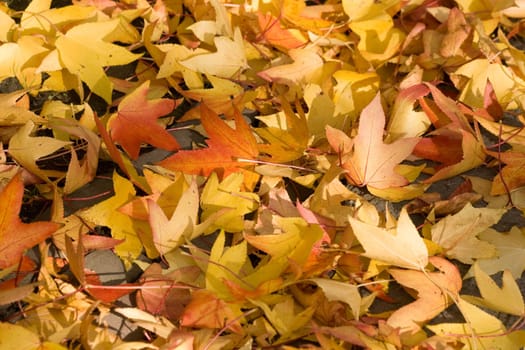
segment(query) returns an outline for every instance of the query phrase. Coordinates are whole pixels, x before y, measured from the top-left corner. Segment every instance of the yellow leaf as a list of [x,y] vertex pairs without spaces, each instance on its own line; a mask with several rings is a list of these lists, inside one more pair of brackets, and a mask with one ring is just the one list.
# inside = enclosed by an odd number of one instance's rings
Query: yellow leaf
[[226,177],[220,184],[216,173],[211,173],[202,192],[201,199],[201,209],[202,207],[201,221],[205,221],[211,216],[224,209],[228,209],[218,217],[206,232],[212,232],[217,229],[222,229],[228,232],[241,232],[244,228],[244,215],[256,210],[259,204],[259,198],[256,193],[240,191],[244,178],[243,173],[233,173]]
[[266,141],[266,144],[260,144],[259,147],[260,152],[270,155],[269,161],[277,163],[284,163],[298,159],[303,155],[309,141],[309,132],[306,118],[303,112],[294,113],[289,103],[283,97],[282,106],[283,111],[276,114],[258,117],[258,119],[267,125],[267,127],[256,129],[257,134]]
[[293,59],[293,63],[279,65],[267,69],[258,73],[259,76],[268,81],[276,82],[284,84],[297,85],[305,83],[317,83],[322,74],[322,70],[324,62],[323,60],[316,51],[310,48],[289,49],[288,55]]
[[399,49],[405,38],[405,34],[400,30],[395,28],[390,12],[397,12],[401,0],[391,0],[379,2],[372,0],[361,1],[357,0],[343,0],[343,8],[345,12],[350,18],[350,22],[349,26],[360,38],[358,48],[362,56],[367,60],[375,64],[383,62],[395,54]]
[[97,13],[96,8],[92,6],[67,6],[50,9],[51,4],[51,0],[37,0],[35,1],[31,1],[28,7],[22,13],[20,24],[20,26],[24,33],[32,33],[39,32],[43,34],[52,34],[56,30],[63,30],[65,26],[70,26],[76,23],[87,20],[94,19]]
[[525,314],[525,304],[519,287],[509,270],[504,270],[502,278],[502,287],[500,288],[492,279],[489,275],[480,268],[479,264],[475,263],[473,266],[476,282],[481,295],[481,298],[469,296],[463,296],[464,299],[478,305],[483,306],[498,312],[502,312],[513,315],[522,316]]
[[99,152],[101,143],[100,139],[95,133],[79,124],[75,119],[63,119],[51,118],[49,125],[55,130],[64,132],[71,136],[85,140],[87,144],[86,156],[79,161],[76,150],[71,148],[71,154],[72,158],[69,164],[64,187],[64,193],[70,193],[74,191],[93,180],[96,174],[98,163]]
[[55,43],[58,53],[60,62],[63,67],[68,69],[70,73],[78,75],[82,81],[86,82],[92,91],[103,98],[108,104],[111,100],[113,85],[104,72],[103,67],[118,65],[124,65],[138,59],[141,55],[132,53],[123,47],[112,44],[104,40],[107,37],[111,37],[113,31],[117,31],[122,24],[121,20],[118,19],[100,24],[98,23],[87,23],[79,25],[70,30],[64,35],[60,36]]
[[11,41],[11,38],[15,29],[16,29],[16,23],[13,18],[12,18],[5,12],[0,9],[0,42],[7,43],[5,42]]
[[39,168],[36,162],[41,158],[49,155],[62,148],[71,144],[71,142],[63,141],[50,137],[38,136],[40,137],[34,137],[30,136],[33,131],[35,125],[32,121],[28,121],[24,126],[20,128],[16,134],[11,137],[9,144],[9,153],[19,164],[35,175],[48,182],[50,181],[50,177],[60,177],[64,174],[60,171],[50,170],[43,170]]
[[314,282],[318,286],[322,289],[325,296],[329,301],[341,301],[349,305],[355,320],[359,319],[361,307],[361,296],[358,289],[358,286],[345,282],[333,280],[322,278],[315,278],[310,280]]
[[428,263],[428,252],[425,244],[404,208],[401,213],[395,230],[389,230],[371,225],[349,217],[353,232],[365,250],[364,255],[370,258],[375,259],[388,264],[411,269],[423,270]]
[[[110,227],[112,238],[124,240],[123,242],[115,247],[115,251],[123,260],[128,267],[138,255],[139,257],[144,247],[149,257],[154,257],[158,254],[152,242],[150,229],[147,222],[139,220],[135,220],[117,210],[135,197],[135,190],[132,184],[127,180],[114,172],[113,177],[113,184],[115,195],[79,213],[82,218],[96,225]],[[140,233],[143,241],[138,237]]]
[[17,126],[25,124],[30,120],[36,123],[42,122],[46,119],[40,117],[36,114],[23,107],[20,106],[16,103],[27,94],[27,91],[22,90],[4,94],[0,94],[0,126]]
[[221,231],[213,245],[206,270],[206,289],[215,293],[219,298],[224,299],[231,298],[229,290],[223,280],[231,280],[245,286],[245,282],[241,278],[241,270],[247,261],[247,244],[245,240],[239,244],[225,248],[225,232]]
[[491,82],[498,101],[503,106],[507,106],[515,97],[515,90],[523,86],[525,82],[513,73],[511,69],[499,63],[492,63],[487,59],[480,58],[467,63],[463,65],[454,72],[454,76],[459,76],[467,78],[468,82],[461,89],[459,100],[472,107],[484,108],[484,94],[487,81]]
[[432,241],[440,245],[444,250],[445,255],[450,258],[456,259],[464,263],[472,264],[474,259],[485,258],[490,258],[496,256],[496,250],[494,246],[488,242],[479,240],[477,236],[494,224],[498,222],[506,210],[502,209],[475,208],[468,202],[463,209],[455,215],[447,216],[436,224],[432,226],[431,233]]
[[193,238],[191,234],[193,228],[197,223],[199,207],[199,195],[196,181],[194,179],[191,183],[189,188],[184,191],[171,218],[168,220],[161,207],[154,201],[148,198],[149,219],[149,223],[152,229],[153,241],[158,251],[162,255],[176,248],[184,242],[184,238],[190,239]]
[[22,36],[16,43],[12,42],[3,43],[0,46],[0,57],[2,57],[2,63],[0,66],[0,80],[10,77],[17,77],[22,86],[26,88],[34,88],[34,85],[38,83],[35,76],[29,81],[23,73],[29,69],[33,69],[39,66],[41,62],[49,51],[45,44],[43,38],[36,36]]
[[335,106],[334,114],[344,116],[349,119],[342,125],[347,128],[339,128],[346,131],[349,125],[353,124],[361,112],[375,97],[379,88],[380,78],[375,72],[360,73],[349,70],[339,70],[334,73],[333,77],[336,81],[334,88],[334,95],[333,99]]
[[[487,273],[491,275],[503,270],[508,269],[515,278],[519,278],[525,269],[525,235],[521,228],[514,227],[507,233],[503,233],[490,229],[480,233],[479,237],[496,247],[497,255],[491,258],[485,259],[479,259],[477,262],[480,268]],[[468,272],[467,277],[471,277],[473,274],[472,269]]]
[[214,75],[218,77],[231,78],[236,74],[248,68],[243,39],[240,31],[237,27],[234,33],[233,40],[228,37],[222,36],[215,37],[214,42],[217,52],[196,55],[179,62],[183,66],[189,69],[205,74]]
[[456,341],[460,341],[464,344],[461,349],[465,350],[474,349],[494,349],[517,350],[521,349],[525,339],[525,331],[520,331],[509,333],[500,320],[493,316],[485,312],[461,298],[457,301],[457,305],[466,320],[466,323],[444,323],[426,327],[444,340]]
[[298,313],[292,297],[286,297],[285,300],[277,304],[272,309],[265,303],[260,301],[254,300],[251,302],[263,310],[270,323],[274,326],[281,336],[285,337],[290,336],[296,331],[297,331],[310,322],[315,311],[315,307],[309,307],[299,312]]

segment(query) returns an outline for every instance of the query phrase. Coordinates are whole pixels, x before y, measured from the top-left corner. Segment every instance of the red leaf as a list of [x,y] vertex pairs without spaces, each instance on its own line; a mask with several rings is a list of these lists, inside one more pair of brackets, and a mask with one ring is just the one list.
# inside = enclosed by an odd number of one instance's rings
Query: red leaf
[[175,138],[165,130],[166,129],[157,123],[158,118],[171,112],[176,106],[175,101],[170,99],[162,99],[148,100],[147,95],[149,87],[149,80],[125,97],[119,105],[116,118],[110,121],[109,126],[112,139],[120,144],[133,160],[138,157],[141,143],[147,143],[156,147],[171,151],[179,148],[179,145]]
[[204,104],[201,104],[201,122],[209,137],[207,141],[209,148],[187,151],[180,151],[164,160],[158,164],[172,171],[181,171],[187,174],[191,174],[209,176],[214,170],[221,170],[224,176],[252,165],[249,163],[237,161],[239,158],[244,159],[255,159],[258,155],[258,148],[256,140],[249,125],[246,122],[238,111],[234,114],[236,128],[232,129],[213,111]]
[[20,172],[13,177],[0,194],[0,269],[3,269],[19,262],[25,250],[43,241],[52,235],[60,226],[59,224],[50,222],[35,222],[27,224],[22,222],[19,217],[19,212],[21,207],[24,188]]

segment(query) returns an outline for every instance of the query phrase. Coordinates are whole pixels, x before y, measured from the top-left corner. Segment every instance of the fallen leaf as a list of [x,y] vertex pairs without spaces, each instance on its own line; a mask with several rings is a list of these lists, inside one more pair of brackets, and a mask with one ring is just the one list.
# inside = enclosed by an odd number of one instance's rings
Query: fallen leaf
[[233,34],[233,39],[226,36],[218,36],[214,38],[214,45],[217,51],[211,53],[199,54],[179,62],[182,66],[198,72],[224,78],[231,78],[249,67],[247,61],[242,35],[238,27]]
[[473,266],[476,283],[482,297],[466,296],[461,296],[466,300],[472,303],[498,312],[502,312],[513,315],[520,316],[525,315],[525,304],[519,287],[509,270],[504,270],[502,278],[501,289],[493,280],[490,276],[479,267],[479,264],[474,264]]
[[0,195],[0,212],[2,215],[0,218],[0,269],[4,269],[19,262],[25,250],[26,250],[44,241],[54,233],[60,226],[58,223],[39,221],[41,222],[24,223],[20,220],[19,215],[21,208],[24,189],[20,173],[17,173],[3,189]]
[[[95,22],[79,24],[57,38],[55,44],[58,53],[51,53],[47,58],[58,61],[58,65],[63,67],[86,83],[93,92],[100,96],[107,102],[111,102],[113,85],[105,73],[103,67],[127,64],[138,59],[141,55],[133,54],[125,48],[108,42],[109,39],[125,42],[133,41],[133,37],[117,36],[113,33],[124,33],[128,36],[132,33],[138,34],[135,28],[124,21],[123,16],[115,19],[100,23]],[[39,72],[46,71],[46,66],[42,65]],[[127,30],[121,30],[120,26],[125,26]]]
[[390,230],[366,223],[360,221],[353,218],[348,218],[354,234],[365,250],[364,255],[368,257],[384,263],[396,266],[419,270],[424,269],[428,262],[428,252],[425,243],[404,208],[401,213],[395,230]]
[[276,163],[284,163],[292,161],[302,157],[308,145],[309,139],[309,132],[306,118],[304,112],[298,108],[298,112],[294,113],[288,101],[282,96],[281,101],[282,112],[272,115],[267,115],[256,118],[264,123],[268,126],[263,128],[260,127],[255,129],[257,134],[267,142],[258,145],[259,151],[263,154],[269,155],[267,157],[261,156],[261,159]]
[[[488,243],[494,246],[496,250],[496,255],[490,258],[484,258],[476,260],[480,268],[489,275],[508,269],[516,279],[520,277],[525,269],[525,235],[521,229],[517,227],[513,227],[509,232],[498,232],[492,229],[486,230],[480,233],[479,237]],[[466,276],[473,277],[473,269],[471,268]]]
[[4,93],[0,94],[0,126],[18,126],[26,124],[26,122],[30,120],[36,123],[45,121],[45,120],[29,110],[29,106],[25,107],[19,103],[27,95],[27,91],[23,90],[9,93]]
[[264,79],[271,82],[277,82],[283,84],[299,85],[308,82],[315,82],[320,78],[324,62],[323,60],[316,51],[310,48],[289,49],[288,55],[293,59],[293,63],[284,64],[272,67],[258,73],[259,76]]
[[113,140],[121,144],[132,159],[136,159],[139,155],[140,145],[144,142],[163,149],[171,151],[178,149],[179,145],[175,138],[165,130],[166,129],[157,123],[158,118],[168,114],[175,108],[176,104],[173,99],[162,99],[148,100],[147,95],[150,84],[148,80],[131,93],[124,98],[119,105],[117,115],[109,121],[108,126],[110,134]]
[[225,327],[233,332],[242,333],[242,327],[240,321],[240,317],[242,313],[238,305],[229,303],[217,298],[212,292],[205,290],[193,291],[191,301],[186,307],[181,318],[181,325],[185,327],[220,329]]
[[361,296],[359,292],[358,286],[347,283],[340,281],[332,280],[321,278],[315,278],[310,280],[322,289],[325,296],[329,301],[340,301],[344,302],[349,306],[351,310],[355,320],[358,320],[361,312]]
[[17,133],[13,135],[9,143],[9,153],[22,167],[43,180],[50,182],[50,178],[63,176],[63,172],[52,170],[45,170],[40,168],[37,164],[38,160],[55,152],[58,150],[71,144],[69,141],[62,141],[52,137],[42,136],[31,137],[36,125],[31,121],[28,121],[24,126],[19,129]]
[[134,198],[136,192],[131,183],[124,178],[119,176],[116,171],[113,175],[113,183],[115,194],[111,197],[97,204],[79,212],[79,214],[83,219],[96,225],[105,226],[111,228],[111,236],[116,239],[124,241],[115,247],[115,251],[123,260],[127,264],[131,264],[133,260],[139,256],[144,248],[149,257],[156,257],[158,253],[152,242],[151,233],[148,223],[144,221],[136,220],[118,211],[119,208]]
[[[369,186],[380,189],[403,186],[408,184],[408,180],[395,171],[395,167],[412,153],[413,149],[419,140],[415,138],[409,138],[399,139],[390,144],[384,144],[383,137],[385,122],[385,117],[378,94],[361,114],[358,132],[356,137],[352,139],[340,132],[335,132],[333,128],[327,126],[327,137],[333,149],[340,154],[341,162],[340,166],[346,170],[346,177],[356,186]],[[349,151],[350,147],[354,151]]]
[[256,159],[259,153],[257,143],[250,127],[239,113],[235,113],[234,117],[236,128],[232,129],[214,112],[204,104],[201,104],[201,122],[209,137],[207,141],[208,148],[188,151],[182,150],[158,163],[161,166],[172,171],[181,171],[187,174],[191,174],[208,176],[215,171],[220,171],[222,176],[225,177],[232,173],[244,168],[253,166],[254,165],[246,162],[239,161],[239,159],[250,160]]
[[392,312],[386,323],[395,328],[400,328],[401,333],[407,332],[414,333],[420,330],[422,324],[438,315],[456,300],[462,285],[462,278],[456,266],[445,259],[440,257],[435,256],[429,258],[430,263],[438,268],[439,272],[433,272],[393,269],[388,270],[394,279],[403,286],[417,291],[417,300]]
[[[428,329],[444,339],[448,339],[454,341],[461,341],[463,345],[462,349],[500,349],[519,350],[524,342],[525,338],[525,332],[519,331],[509,333],[500,320],[493,316],[485,312],[461,298],[456,303],[467,323],[444,323],[426,326]],[[500,336],[505,333],[508,336]]]
[[153,241],[158,251],[162,255],[174,249],[183,243],[185,239],[192,239],[192,232],[194,227],[197,223],[199,208],[199,195],[197,185],[194,179],[186,191],[184,191],[171,218],[168,220],[161,207],[156,202],[151,199],[147,200],[148,209],[149,215],[148,219],[151,227],[153,237]]
[[297,48],[304,46],[307,42],[307,40],[301,32],[296,29],[292,29],[284,28],[281,21],[276,17],[268,13],[264,15],[261,11],[257,13],[258,18],[258,22],[261,32],[261,37],[269,43],[280,49],[285,50]]
[[432,241],[438,244],[443,248],[444,252],[447,257],[456,259],[464,263],[472,264],[474,259],[489,258],[496,256],[496,248],[488,242],[478,239],[478,235],[493,225],[497,223],[506,211],[505,209],[475,208],[468,202],[463,209],[456,214],[444,218],[431,227],[431,233]]
[[295,309],[293,298],[287,296],[282,302],[275,304],[271,309],[266,303],[259,301],[251,301],[256,305],[261,308],[271,324],[275,327],[278,333],[285,338],[291,336],[296,331],[300,329],[311,321],[315,308],[311,307],[306,308],[298,312]]

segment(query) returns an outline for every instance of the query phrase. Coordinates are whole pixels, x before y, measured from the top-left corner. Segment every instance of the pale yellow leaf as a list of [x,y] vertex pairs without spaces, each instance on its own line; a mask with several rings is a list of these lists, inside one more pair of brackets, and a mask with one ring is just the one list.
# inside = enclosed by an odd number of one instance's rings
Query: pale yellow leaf
[[473,263],[474,259],[485,258],[490,258],[496,256],[496,250],[494,246],[488,242],[479,240],[476,236],[498,222],[506,210],[502,209],[475,208],[468,202],[463,209],[456,214],[446,217],[433,226],[432,225],[431,234],[432,240],[443,248],[447,257],[457,259],[464,263]]
[[396,230],[389,230],[365,223],[349,217],[349,220],[355,235],[365,250],[364,255],[388,264],[406,268],[419,270],[424,269],[428,262],[428,252],[423,240],[405,209],[403,209],[400,214]]
[[473,265],[476,282],[482,298],[466,296],[463,296],[466,300],[478,305],[486,307],[492,310],[518,316],[523,316],[525,313],[525,305],[522,294],[518,285],[509,270],[504,270],[502,278],[502,286],[500,288],[487,273],[482,270],[478,263]]

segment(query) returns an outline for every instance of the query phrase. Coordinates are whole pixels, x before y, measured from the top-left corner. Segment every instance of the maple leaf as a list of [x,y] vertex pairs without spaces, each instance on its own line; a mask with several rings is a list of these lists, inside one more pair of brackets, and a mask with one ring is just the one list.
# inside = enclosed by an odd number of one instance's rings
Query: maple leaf
[[365,256],[375,259],[385,263],[412,269],[422,269],[428,264],[428,252],[424,242],[407,213],[405,209],[402,209],[395,232],[366,223],[350,217],[349,219],[353,232],[365,250]]
[[173,171],[180,171],[189,174],[208,176],[213,172],[217,170],[221,170],[222,175],[226,176],[243,168],[251,166],[251,164],[237,160],[240,159],[246,159],[251,160],[256,159],[259,153],[256,140],[249,126],[238,111],[234,115],[236,128],[232,129],[214,112],[204,104],[201,104],[201,122],[209,137],[207,141],[208,148],[188,151],[184,150],[180,151],[158,163],[161,166]]
[[77,76],[88,85],[91,90],[109,103],[112,97],[113,84],[105,74],[103,67],[127,64],[138,59],[142,55],[129,52],[126,48],[113,44],[107,41],[134,42],[138,36],[136,29],[125,21],[122,16],[105,22],[82,23],[68,30],[66,34],[58,37],[55,42],[56,50],[50,52],[37,70],[37,73],[60,70],[60,68],[66,68],[69,73]]
[[225,327],[236,333],[242,333],[242,327],[239,321],[242,314],[239,306],[232,303],[228,303],[220,299],[213,293],[207,290],[198,290],[192,293],[192,299],[185,309],[181,319],[181,325],[187,327],[191,327],[219,329]]
[[109,122],[109,128],[111,136],[113,140],[120,143],[132,159],[136,159],[139,155],[140,145],[144,142],[163,149],[171,151],[178,149],[179,145],[175,138],[165,130],[166,129],[157,123],[158,118],[169,113],[175,108],[176,104],[174,100],[168,99],[162,99],[148,100],[147,95],[151,81],[147,80],[134,91],[123,99],[119,105],[116,117]]
[[[491,275],[503,270],[508,269],[515,278],[519,278],[525,269],[525,235],[521,229],[517,227],[513,227],[508,233],[501,233],[492,229],[486,230],[479,235],[479,237],[495,247],[497,251],[497,255],[493,257],[476,260],[482,270]],[[472,275],[472,267],[467,274],[470,278]]]
[[23,103],[28,96],[27,91],[23,90],[4,94],[0,94],[0,126],[7,126],[22,125],[30,120],[36,123],[44,121],[45,120],[36,114],[28,110],[30,105],[24,106]]
[[468,202],[461,211],[454,215],[448,216],[432,226],[431,231],[432,240],[443,248],[447,257],[457,259],[462,262],[472,264],[476,258],[490,258],[496,255],[496,250],[494,246],[488,242],[479,240],[476,236],[498,222],[506,211],[505,209],[475,208]]
[[504,312],[512,315],[521,316],[525,314],[525,304],[519,287],[509,270],[504,270],[502,278],[502,284],[501,288],[495,283],[489,275],[480,268],[479,264],[474,264],[473,267],[477,286],[480,291],[481,297],[467,296],[461,296],[466,300],[477,305],[489,308],[498,312]]
[[395,54],[401,46],[405,37],[404,32],[394,26],[394,23],[389,11],[400,2],[396,0],[383,2],[354,0],[343,0],[343,8],[345,12],[350,18],[349,28],[360,37],[358,48],[365,59],[373,63],[379,63],[386,60]]
[[525,341],[525,332],[521,331],[509,333],[501,321],[497,318],[487,313],[466,301],[462,298],[458,298],[457,305],[468,323],[444,323],[428,326],[427,328],[443,339],[448,339],[456,341],[460,340],[464,345],[463,349],[508,349],[517,350],[521,348]]
[[441,271],[439,272],[429,272],[395,269],[390,269],[389,272],[397,282],[406,287],[413,289],[417,292],[417,300],[394,311],[390,316],[387,321],[389,325],[396,328],[400,328],[400,332],[415,332],[420,330],[420,325],[436,316],[449,306],[457,296],[462,286],[462,279],[457,267],[445,259],[440,257],[435,256],[429,258],[429,261]]
[[22,182],[21,173],[17,173],[3,189],[0,195],[0,269],[4,269],[19,262],[25,250],[30,248],[37,244],[42,242],[53,234],[61,225],[51,222],[35,222],[27,224],[22,222],[19,217],[19,212],[21,208],[24,190],[24,186]]
[[[99,203],[80,212],[79,215],[84,219],[94,224],[111,228],[111,234],[113,238],[125,241],[115,247],[115,252],[123,259],[125,263],[131,263],[142,251],[145,247],[149,256],[154,256],[158,255],[151,239],[151,232],[147,222],[138,220],[134,220],[128,216],[118,211],[119,208],[131,200],[135,195],[135,190],[132,184],[128,181],[114,172],[113,177],[113,182],[115,194],[111,197]],[[139,238],[140,232],[142,234]]]
[[196,55],[179,62],[183,66],[192,70],[205,74],[215,75],[216,77],[230,78],[249,67],[247,62],[242,35],[238,27],[233,34],[233,40],[225,36],[218,36],[214,38],[214,44],[217,50],[216,52]]
[[291,49],[287,54],[293,59],[294,63],[285,64],[269,68],[258,73],[259,76],[267,81],[293,85],[294,84],[300,84],[308,82],[317,82],[321,76],[322,70],[324,64],[323,60],[316,51],[310,48]]
[[385,115],[382,108],[379,93],[361,113],[357,136],[352,139],[342,132],[327,126],[327,138],[331,146],[341,157],[341,167],[346,170],[346,177],[356,186],[369,186],[380,189],[392,187],[400,187],[408,184],[408,180],[395,171],[395,167],[411,153],[419,138],[407,138],[399,139],[389,144],[383,143],[383,136],[385,124]]
[[296,29],[289,29],[283,28],[281,21],[276,17],[268,13],[264,15],[262,12],[258,12],[258,23],[262,32],[261,35],[266,41],[278,48],[285,50],[297,48],[304,46],[308,41],[302,33]]
[[49,177],[60,177],[64,173],[54,170],[41,169],[37,164],[37,160],[54,152],[66,146],[71,144],[71,142],[60,140],[52,137],[40,136],[34,137],[30,136],[35,128],[35,124],[32,121],[28,121],[25,125],[18,130],[16,134],[11,137],[9,144],[9,152],[12,157],[16,159],[21,166],[33,174],[46,181],[50,181]]
[[295,160],[301,157],[308,145],[309,137],[309,132],[306,118],[303,111],[298,108],[298,113],[294,113],[289,103],[285,98],[281,98],[281,106],[283,111],[276,114],[257,117],[257,119],[265,123],[268,127],[256,129],[257,134],[264,139],[267,143],[259,145],[260,152],[270,156],[268,160],[279,163],[283,163]]
[[495,157],[505,165],[498,174],[494,177],[490,194],[493,195],[499,195],[508,193],[509,191],[513,191],[525,185],[525,152],[507,151],[498,154],[497,152],[488,152],[488,154]]
[[245,215],[257,209],[260,200],[258,194],[250,192],[244,192],[240,190],[244,179],[243,173],[238,172],[229,175],[220,182],[216,174],[212,173],[208,179],[201,195],[201,221],[206,222],[211,218],[216,217],[206,231],[211,232],[217,229],[223,229],[229,232],[241,232],[244,228],[244,215]]

